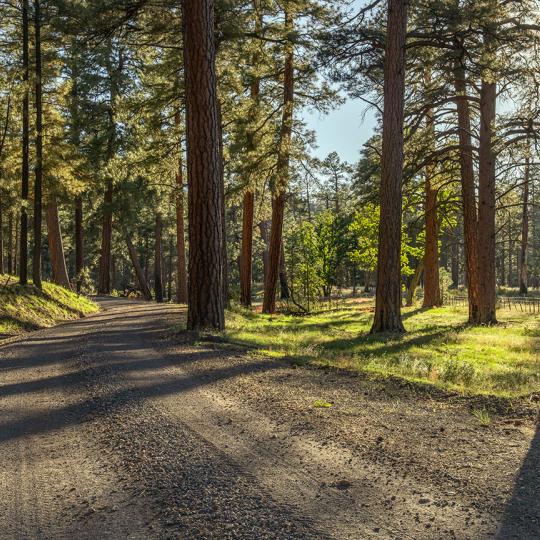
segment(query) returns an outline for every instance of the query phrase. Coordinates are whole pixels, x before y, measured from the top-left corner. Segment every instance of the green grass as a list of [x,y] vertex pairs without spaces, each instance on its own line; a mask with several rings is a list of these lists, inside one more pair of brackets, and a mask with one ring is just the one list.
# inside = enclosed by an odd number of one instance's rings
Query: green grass
[[404,320],[408,333],[402,336],[391,335],[373,336],[368,334],[372,319],[371,304],[351,301],[339,309],[302,317],[286,315],[267,316],[245,311],[229,312],[228,326],[225,336],[229,341],[249,346],[257,353],[272,356],[289,358],[299,363],[307,362],[400,377],[412,381],[432,384],[447,389],[466,393],[514,397],[540,392],[540,316],[522,312],[499,310],[500,325],[490,327],[470,327],[466,325],[467,311],[465,307],[448,307],[426,310],[410,308],[404,310]]
[[61,287],[47,282],[43,282],[43,291],[39,291],[31,285],[23,286],[18,285],[15,277],[9,277],[5,275],[0,275],[0,340],[33,330],[50,327],[60,322],[81,317],[98,311],[98,305],[83,296],[79,296]]

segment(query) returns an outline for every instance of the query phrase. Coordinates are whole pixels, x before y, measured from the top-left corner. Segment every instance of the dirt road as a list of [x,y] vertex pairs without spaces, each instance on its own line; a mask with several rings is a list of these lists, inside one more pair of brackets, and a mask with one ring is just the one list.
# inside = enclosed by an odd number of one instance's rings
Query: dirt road
[[532,416],[495,417],[485,428],[470,413],[467,401],[356,375],[294,366],[259,357],[217,342],[192,343],[187,336],[172,335],[171,326],[180,317],[178,308],[104,298],[102,314],[30,335],[0,349],[0,539],[202,538],[429,539],[540,538],[540,427]]

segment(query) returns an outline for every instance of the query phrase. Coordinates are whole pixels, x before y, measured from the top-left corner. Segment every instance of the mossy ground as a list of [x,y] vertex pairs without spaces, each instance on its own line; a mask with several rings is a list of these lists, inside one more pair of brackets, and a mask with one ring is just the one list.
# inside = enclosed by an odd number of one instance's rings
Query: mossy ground
[[229,313],[226,335],[227,340],[252,347],[260,354],[289,358],[295,361],[373,372],[383,375],[397,376],[412,381],[431,384],[445,389],[472,394],[481,394],[509,397],[525,396],[540,392],[540,315],[513,310],[500,310],[498,314],[500,324],[489,327],[471,327],[466,324],[467,307],[445,307],[427,310],[416,308],[404,309],[404,321],[408,332],[404,335],[368,335],[372,319],[372,302],[368,300],[350,300],[342,303],[340,307],[307,316],[278,315],[266,316],[242,310],[235,310]]
[[31,285],[23,287],[17,283],[17,278],[4,275],[0,275],[0,340],[21,334],[27,331],[50,327],[60,322],[78,318],[98,311],[98,307],[95,303],[83,296],[78,295],[52,283],[44,282],[42,292]]

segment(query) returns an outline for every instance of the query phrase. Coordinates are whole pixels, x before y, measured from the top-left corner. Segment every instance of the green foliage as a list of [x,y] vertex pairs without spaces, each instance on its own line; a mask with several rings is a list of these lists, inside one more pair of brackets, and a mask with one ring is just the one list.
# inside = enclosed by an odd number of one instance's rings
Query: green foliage
[[372,203],[368,203],[355,213],[354,218],[348,230],[356,240],[354,249],[348,254],[352,261],[358,264],[359,268],[366,271],[374,271],[377,264],[379,219],[380,213],[379,207]]
[[286,242],[287,248],[287,259],[289,271],[289,286],[293,302],[305,312],[310,312],[319,297],[323,283],[321,278],[322,268],[321,261],[318,255],[317,236],[314,225],[310,222],[305,222],[289,230]]

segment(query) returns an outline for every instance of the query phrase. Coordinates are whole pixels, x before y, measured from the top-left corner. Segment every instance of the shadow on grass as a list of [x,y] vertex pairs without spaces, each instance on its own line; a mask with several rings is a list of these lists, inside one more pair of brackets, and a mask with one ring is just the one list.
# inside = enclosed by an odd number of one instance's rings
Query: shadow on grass
[[419,347],[432,346],[443,343],[466,329],[467,325],[451,325],[443,326],[433,325],[425,327],[421,333],[395,334],[391,333],[385,334],[363,334],[353,338],[342,338],[325,342],[320,346],[321,350],[330,351],[344,351],[351,350],[352,353],[356,352],[364,346],[369,349],[369,352],[375,354],[392,354],[401,352],[405,352],[414,347]]

